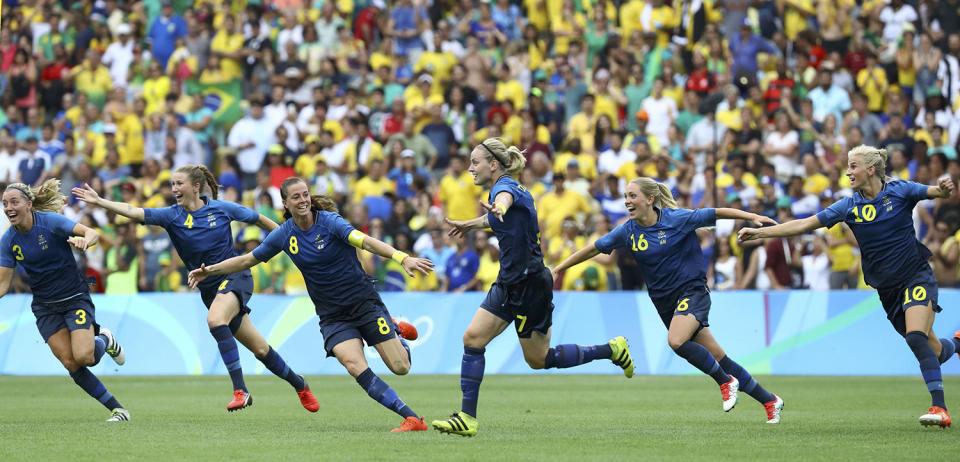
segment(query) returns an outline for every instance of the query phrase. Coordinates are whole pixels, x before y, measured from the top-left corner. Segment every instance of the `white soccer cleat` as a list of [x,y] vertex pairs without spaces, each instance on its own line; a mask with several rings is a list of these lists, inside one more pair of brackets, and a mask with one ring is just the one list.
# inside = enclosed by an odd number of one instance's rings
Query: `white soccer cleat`
[[117,408],[112,411],[112,416],[105,421],[109,422],[128,421],[130,420],[130,413],[126,410],[122,408]]
[[775,401],[768,402],[763,404],[768,417],[767,424],[779,424],[781,416],[781,412],[784,406],[784,401],[778,396],[774,394]]
[[722,396],[724,412],[728,412],[734,408],[738,401],[739,382],[735,377],[731,376],[731,380],[721,385],[720,386]]
[[105,352],[106,351],[117,365],[123,365],[125,362],[125,355],[123,350],[109,329],[105,328],[101,328],[99,333],[107,339]]

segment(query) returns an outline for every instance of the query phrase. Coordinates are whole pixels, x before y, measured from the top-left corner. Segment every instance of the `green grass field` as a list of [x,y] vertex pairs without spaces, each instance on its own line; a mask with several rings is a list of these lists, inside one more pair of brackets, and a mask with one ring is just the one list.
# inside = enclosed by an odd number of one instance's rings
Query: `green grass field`
[[[109,460],[593,460],[617,458],[625,460],[866,460],[952,459],[960,446],[960,429],[921,428],[916,419],[930,404],[921,377],[758,377],[763,384],[786,399],[781,425],[766,425],[762,406],[742,392],[738,406],[728,414],[721,411],[719,390],[704,376],[648,377],[550,375],[486,376],[480,395],[480,434],[472,439],[432,432],[389,434],[402,420],[373,401],[347,375],[307,377],[322,406],[316,415],[302,409],[292,387],[270,376],[247,377],[255,405],[234,414],[224,410],[230,394],[228,377],[106,377],[105,384],[132,413],[132,422],[105,424],[109,412],[85,394],[65,375],[49,377],[0,377],[0,460],[104,461]],[[386,376],[387,380],[414,410],[433,420],[459,409],[459,378],[454,376]],[[947,377],[948,402],[960,403],[960,376]]]

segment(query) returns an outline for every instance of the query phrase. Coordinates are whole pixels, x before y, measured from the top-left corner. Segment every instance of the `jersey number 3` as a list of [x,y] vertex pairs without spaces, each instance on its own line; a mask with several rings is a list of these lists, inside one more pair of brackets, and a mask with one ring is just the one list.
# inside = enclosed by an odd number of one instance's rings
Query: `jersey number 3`
[[13,245],[11,250],[15,255],[15,259],[19,261],[23,261],[24,259],[21,246],[17,245]]

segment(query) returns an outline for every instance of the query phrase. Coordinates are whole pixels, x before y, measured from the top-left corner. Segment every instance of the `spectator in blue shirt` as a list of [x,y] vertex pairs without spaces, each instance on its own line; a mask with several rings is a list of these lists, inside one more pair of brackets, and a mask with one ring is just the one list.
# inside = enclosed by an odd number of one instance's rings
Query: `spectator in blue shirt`
[[770,54],[776,54],[778,51],[774,46],[764,40],[761,36],[754,34],[749,19],[744,18],[738,35],[735,35],[730,38],[729,46],[734,58],[734,63],[732,69],[732,75],[736,76],[738,72],[743,73],[755,74],[758,70],[756,57],[759,52],[764,52]]
[[441,106],[433,104],[428,107],[432,120],[422,128],[421,133],[428,138],[431,143],[436,149],[436,162],[433,167],[435,169],[445,169],[449,164],[449,160],[451,153],[456,152],[458,148],[456,136],[452,129],[444,120]]
[[415,162],[415,152],[410,149],[404,149],[401,153],[401,159],[399,167],[395,167],[388,173],[387,177],[396,183],[396,194],[403,199],[412,199],[416,193],[413,188],[414,181],[416,176],[421,176],[427,180],[431,177],[429,172],[422,168],[417,168]]
[[441,288],[443,292],[461,292],[472,290],[479,281],[475,278],[479,267],[479,258],[476,252],[467,247],[467,242],[465,236],[461,233],[456,238],[457,250],[455,254],[449,257],[446,263],[445,273],[446,277]]
[[175,43],[176,39],[187,35],[187,27],[185,21],[181,16],[174,14],[173,6],[170,0],[163,0],[162,15],[156,18],[150,26],[147,38],[151,42],[153,57],[160,63],[161,68],[165,69],[169,58],[175,49]]
[[422,4],[422,0],[399,0],[390,12],[385,34],[394,37],[394,53],[399,56],[407,56],[413,52],[408,61],[414,63],[424,47],[420,35],[428,21],[427,11]]
[[844,90],[832,84],[832,64],[828,61],[820,71],[818,77],[818,82],[819,86],[813,89],[809,92],[808,97],[811,101],[813,106],[813,119],[818,122],[822,123],[828,114],[834,114],[838,121],[843,120],[843,113],[851,109],[851,102],[848,93]]

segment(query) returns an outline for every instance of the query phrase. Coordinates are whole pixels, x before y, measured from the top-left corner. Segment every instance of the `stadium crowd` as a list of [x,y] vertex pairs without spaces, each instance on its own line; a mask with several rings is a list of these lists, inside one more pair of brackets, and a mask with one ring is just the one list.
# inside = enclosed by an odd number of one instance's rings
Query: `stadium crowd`
[[[485,232],[448,239],[443,217],[460,220],[477,216],[486,194],[467,171],[471,148],[495,135],[524,149],[527,163],[519,181],[536,197],[546,264],[552,267],[626,218],[622,192],[629,179],[642,175],[669,185],[682,207],[728,206],[767,215],[781,222],[807,217],[852,192],[845,174],[847,150],[862,143],[887,148],[889,176],[932,185],[945,175],[960,183],[960,2],[888,0],[667,1],[539,0],[368,0],[126,1],[4,0],[0,20],[0,182],[36,185],[51,177],[61,178],[64,192],[88,182],[101,196],[146,208],[172,205],[171,170],[186,164],[205,164],[218,176],[222,200],[239,202],[279,222],[281,180],[297,174],[337,202],[344,217],[359,230],[436,264],[435,275],[409,279],[394,261],[363,256],[381,291],[486,291],[498,275],[498,242]],[[710,285],[716,289],[862,288],[856,239],[842,222],[823,233],[737,245],[736,230],[744,224],[726,220],[700,234],[705,255],[711,262]],[[68,197],[67,216],[101,232],[103,244],[77,256],[98,292],[186,291],[184,270],[163,229],[136,224]],[[941,286],[956,286],[960,280],[960,194],[921,202],[914,212],[917,234],[933,253],[931,263]],[[627,290],[643,288],[630,254],[617,252],[568,271],[555,287],[566,290]],[[303,278],[283,253],[253,268],[256,292],[305,294]],[[259,227],[234,228],[239,249],[249,252],[265,237]],[[14,289],[28,290],[20,279]]]

